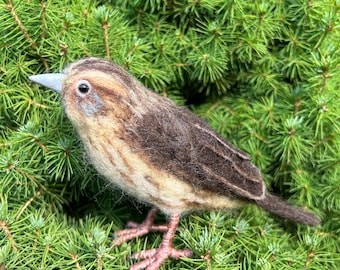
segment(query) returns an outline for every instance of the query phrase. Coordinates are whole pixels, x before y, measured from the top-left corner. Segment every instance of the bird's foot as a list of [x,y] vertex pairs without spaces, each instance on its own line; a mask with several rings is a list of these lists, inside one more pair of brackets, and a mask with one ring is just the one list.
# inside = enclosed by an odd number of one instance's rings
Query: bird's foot
[[116,237],[111,243],[111,246],[118,246],[125,242],[126,242],[135,238],[137,238],[147,234],[150,232],[157,232],[155,231],[166,232],[168,229],[168,225],[155,225],[154,223],[154,219],[157,213],[157,208],[152,208],[148,214],[146,218],[141,224],[133,222],[129,222],[128,221],[127,226],[129,228],[118,231],[115,233]]
[[188,249],[184,249],[180,250],[173,248],[170,244],[170,246],[166,244],[163,242],[160,247],[156,249],[152,249],[139,252],[132,255],[131,258],[136,259],[142,259],[142,261],[130,267],[130,270],[142,270],[140,269],[154,270],[158,269],[163,263],[166,260],[170,257],[173,258],[178,259],[181,257],[190,257],[193,255],[192,251]]
[[143,269],[152,270],[157,270],[162,264],[166,259],[171,258],[179,259],[181,257],[191,257],[193,254],[191,250],[187,249],[183,249],[179,250],[172,247],[172,241],[175,235],[176,230],[180,219],[180,214],[175,213],[170,215],[170,220],[168,225],[154,225],[154,219],[157,213],[157,208],[152,208],[143,223],[139,224],[133,222],[129,222],[127,226],[130,228],[116,232],[118,238],[113,240],[111,244],[116,246],[122,243],[137,237],[143,236],[149,232],[158,231],[165,232],[162,243],[159,248],[147,250],[135,253],[130,258],[137,259],[143,260],[130,267],[130,270],[139,270]]

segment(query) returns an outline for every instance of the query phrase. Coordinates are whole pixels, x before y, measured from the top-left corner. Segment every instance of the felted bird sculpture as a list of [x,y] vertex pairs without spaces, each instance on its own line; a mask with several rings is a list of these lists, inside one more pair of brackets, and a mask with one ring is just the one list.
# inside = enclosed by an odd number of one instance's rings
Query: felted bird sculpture
[[[132,257],[142,260],[129,269],[158,269],[167,258],[191,257],[193,253],[188,249],[178,250],[171,245],[181,216],[191,211],[228,209],[240,207],[246,203],[252,203],[277,215],[302,224],[314,226],[319,225],[319,219],[313,214],[301,208],[292,206],[267,191],[259,170],[251,162],[249,155],[235,147],[209,127],[207,123],[197,117],[187,109],[176,105],[169,99],[150,91],[120,66],[108,60],[90,57],[78,61],[70,65],[61,74],[44,74],[30,76],[31,80],[55,91],[61,96],[66,114],[76,130],[86,150],[91,162],[99,173],[127,193],[141,201],[154,206],[142,224],[129,223],[129,228],[117,232],[118,238],[112,242],[117,245],[152,231],[164,231],[164,238],[159,248],[136,253]],[[168,225],[155,225],[153,222],[158,209],[169,217]]]

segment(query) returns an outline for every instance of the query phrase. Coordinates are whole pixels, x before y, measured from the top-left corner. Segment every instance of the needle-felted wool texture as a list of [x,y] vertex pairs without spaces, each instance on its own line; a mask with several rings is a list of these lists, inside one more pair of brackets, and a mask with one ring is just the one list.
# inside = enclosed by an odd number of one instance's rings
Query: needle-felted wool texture
[[[171,100],[156,94],[146,88],[115,63],[97,58],[86,58],[75,63],[66,69],[61,92],[66,113],[76,128],[96,169],[111,182],[118,184],[120,188],[144,201],[154,205],[166,214],[183,213],[194,210],[212,210],[234,208],[242,201],[260,202],[267,209],[306,224],[316,225],[320,222],[312,215],[300,210],[286,206],[281,200],[276,200],[272,195],[267,203],[265,186],[259,171],[251,162],[248,155],[230,144],[215,132],[203,121],[187,110],[175,105]],[[289,213],[289,209],[294,209],[295,213]]]
[[[142,260],[132,266],[129,270],[157,270],[169,258],[179,259],[183,257],[193,257],[193,252],[189,249],[177,249],[172,245],[181,215],[191,210],[212,210],[236,208],[240,201],[251,201],[274,213],[306,225],[318,226],[320,222],[317,216],[300,208],[290,206],[282,200],[266,192],[264,182],[257,168],[250,161],[249,156],[231,145],[192,113],[177,106],[169,99],[153,93],[137,82],[131,83],[132,78],[121,68],[114,63],[103,59],[91,57],[76,62],[61,74],[45,74],[30,76],[31,80],[55,91],[62,96],[66,113],[76,129],[87,150],[92,164],[111,183],[117,185],[129,194],[154,206],[142,224],[128,223],[128,228],[117,232],[118,236],[112,243],[116,245],[142,236],[150,232],[160,231],[165,233],[162,242],[158,248],[145,250],[134,253],[131,258]],[[170,216],[168,225],[159,227],[153,223],[158,208]],[[170,154],[165,156],[169,163],[159,162],[164,156],[164,150]],[[254,182],[259,186],[262,193],[258,196]],[[150,118],[158,120],[159,124],[151,125]],[[149,133],[143,132],[147,123]],[[128,79],[128,86],[124,83],[124,79]],[[228,173],[219,173],[225,169]],[[196,157],[201,152],[201,159]],[[157,110],[149,109],[157,106]],[[179,138],[180,142],[175,137]]]
[[[207,157],[195,158],[195,152],[205,153],[200,146],[203,140],[198,138],[205,129],[208,134],[202,136],[210,137],[216,148],[227,148],[228,155],[239,156],[249,162],[249,156],[237,150],[208,128],[207,124],[200,120],[188,111],[180,108],[169,100],[155,94],[137,82],[119,67],[112,63],[96,58],[90,58],[78,62],[68,68],[65,73],[67,77],[64,84],[63,98],[67,114],[76,127],[83,142],[95,167],[109,179],[120,179],[118,185],[124,190],[142,200],[151,203],[157,202],[157,206],[167,213],[175,211],[179,213],[200,209],[217,209],[237,205],[237,201],[232,203],[228,198],[223,198],[223,193],[215,200],[211,198],[212,192],[219,193],[218,185],[225,190],[228,196],[234,197],[222,183],[218,184],[215,176],[206,177],[207,172],[202,169],[204,162],[211,162],[211,158],[215,158],[216,154],[211,154]],[[91,85],[92,92],[87,95],[78,95],[72,90],[79,76],[81,83],[86,79]],[[88,108],[99,108],[94,115],[88,115]],[[248,165],[259,176],[257,169],[252,165]],[[239,175],[235,173],[227,178],[232,179]],[[264,185],[260,182],[260,188],[264,189]],[[227,172],[232,173],[231,166]],[[230,163],[235,162],[229,157]]]
[[[67,65],[85,57],[93,56],[111,59],[137,78],[143,85],[173,100],[178,105],[187,107],[209,123],[218,134],[249,155],[266,182],[267,190],[295,205],[317,214],[323,222],[316,228],[301,226],[270,214],[251,204],[239,210],[193,212],[182,218],[173,243],[176,248],[187,248],[194,251],[193,257],[179,260],[167,260],[161,269],[258,269],[336,269],[340,268],[339,231],[340,218],[339,163],[340,144],[339,131],[339,30],[338,4],[333,1],[214,1],[124,1],[106,2],[24,1],[4,1],[0,7],[0,150],[0,236],[1,249],[0,266],[15,269],[113,269],[118,266],[127,269],[136,262],[130,259],[130,255],[145,248],[158,248],[163,238],[159,232],[125,243],[119,247],[109,247],[115,231],[123,229],[128,220],[143,221],[148,210],[104,180],[90,164],[75,129],[65,115],[59,96],[28,81],[30,75],[51,72],[61,72]],[[97,106],[84,107],[91,115],[103,106],[97,98]],[[166,223],[166,218],[159,215],[155,223]],[[100,130],[93,133],[96,139]]]

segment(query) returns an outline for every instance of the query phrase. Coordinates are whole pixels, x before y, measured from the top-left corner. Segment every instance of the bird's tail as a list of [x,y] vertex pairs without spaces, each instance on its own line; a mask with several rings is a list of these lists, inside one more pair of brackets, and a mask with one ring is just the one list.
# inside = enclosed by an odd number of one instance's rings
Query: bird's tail
[[269,211],[270,212],[282,217],[286,218],[299,223],[312,226],[317,226],[320,222],[319,218],[314,214],[307,211],[301,208],[288,205],[287,203],[278,197],[271,194],[267,193],[265,198],[262,200],[256,200],[255,202],[261,207]]

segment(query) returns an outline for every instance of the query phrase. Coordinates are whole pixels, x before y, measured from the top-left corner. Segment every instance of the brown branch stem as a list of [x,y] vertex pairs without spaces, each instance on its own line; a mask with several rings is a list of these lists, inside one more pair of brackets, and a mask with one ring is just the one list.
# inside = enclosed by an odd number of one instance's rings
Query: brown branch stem
[[37,47],[37,45],[29,34],[27,30],[21,21],[14,8],[12,4],[10,3],[6,6],[10,11],[10,12],[18,26],[21,31],[24,35],[27,40],[31,43],[31,47],[34,49],[38,48]]
[[0,221],[0,230],[1,228],[4,232],[8,240],[11,241],[11,245],[14,252],[18,252],[18,250],[16,246],[16,243],[9,229],[8,223],[4,221]]
[[108,29],[111,26],[108,24],[103,24],[102,28],[104,29],[105,46],[106,50],[106,55],[107,59],[110,59],[110,51],[109,44]]
[[41,191],[40,189],[36,194],[36,195],[32,197],[25,203],[16,216],[15,220],[18,220],[19,218],[27,208],[34,200],[37,196],[40,196],[42,192]]

